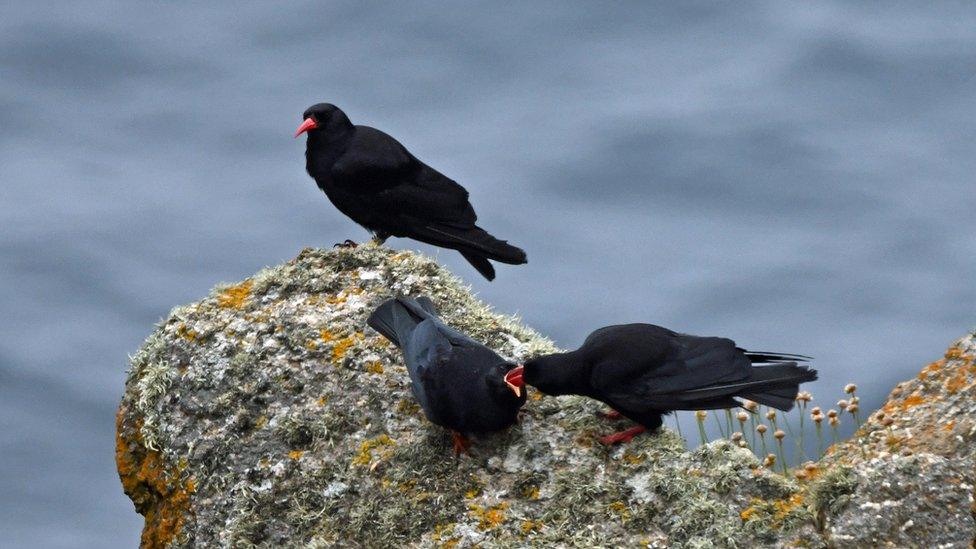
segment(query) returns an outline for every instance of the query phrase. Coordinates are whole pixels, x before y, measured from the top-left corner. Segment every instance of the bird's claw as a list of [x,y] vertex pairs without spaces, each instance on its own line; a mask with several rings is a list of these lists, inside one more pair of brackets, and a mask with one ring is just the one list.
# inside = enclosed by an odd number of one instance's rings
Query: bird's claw
[[630,441],[637,435],[647,430],[644,426],[639,425],[623,431],[611,434],[606,436],[600,437],[599,441],[605,445],[611,445],[619,443],[625,443]]
[[347,239],[342,242],[334,244],[333,248],[354,248],[358,246],[358,244],[350,239]]
[[452,430],[452,441],[453,449],[456,455],[459,455],[469,453],[470,441],[465,438],[461,433]]
[[597,412],[600,416],[607,420],[617,420],[623,417],[621,413],[616,410],[612,409],[605,412]]

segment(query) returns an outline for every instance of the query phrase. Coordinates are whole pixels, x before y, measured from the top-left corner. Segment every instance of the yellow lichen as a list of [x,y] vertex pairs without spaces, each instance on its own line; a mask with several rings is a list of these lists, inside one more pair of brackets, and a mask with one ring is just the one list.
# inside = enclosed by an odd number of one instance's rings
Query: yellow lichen
[[376,459],[382,459],[388,456],[392,452],[392,448],[397,443],[387,435],[384,434],[377,437],[363,441],[357,454],[352,460],[352,464],[358,466],[365,466],[370,464],[374,460],[373,451],[378,450],[379,457]]
[[632,454],[627,450],[622,457],[624,461],[632,465],[637,465],[644,462],[646,459],[646,455],[640,455]]
[[293,450],[288,453],[288,457],[293,460],[297,460],[301,458],[303,456],[304,452],[303,450]]
[[255,420],[254,427],[255,430],[259,430],[268,424],[268,420],[267,416],[262,415]]
[[630,512],[627,504],[621,501],[613,501],[608,506],[609,510],[614,514],[618,516],[625,521],[630,518]]
[[241,309],[249,299],[253,283],[251,280],[247,280],[237,285],[227,288],[218,293],[217,300],[217,305],[223,308]]
[[381,361],[374,361],[369,363],[365,367],[366,371],[370,373],[379,374],[384,374],[384,369]]
[[336,336],[330,330],[326,329],[321,329],[319,333],[319,337],[321,341],[326,343],[330,342],[335,339]]
[[540,531],[542,529],[543,523],[539,521],[525,520],[521,523],[520,528],[524,536],[532,532]]

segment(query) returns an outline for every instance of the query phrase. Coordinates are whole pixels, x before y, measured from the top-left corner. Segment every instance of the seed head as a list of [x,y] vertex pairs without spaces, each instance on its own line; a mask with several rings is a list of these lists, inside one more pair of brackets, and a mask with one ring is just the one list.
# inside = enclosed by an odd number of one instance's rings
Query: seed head
[[778,440],[782,440],[785,436],[785,432],[781,430],[776,430],[774,433],[774,437]]
[[853,394],[857,389],[857,388],[856,384],[850,383],[851,384],[847,384],[844,388],[844,392],[848,394]]
[[707,416],[707,412],[704,410],[699,410],[695,412],[696,417],[699,421],[703,421],[705,420]]
[[839,400],[837,403],[838,408],[842,409],[840,410],[844,410],[846,409],[848,405],[848,401],[846,400]]
[[816,406],[811,409],[811,414],[815,414],[818,415],[822,413],[822,411],[820,407],[818,406]]
[[859,410],[859,406],[855,403],[853,403],[848,406],[847,411],[853,415],[854,414]]
[[808,461],[804,463],[804,469],[809,473],[811,473],[817,470],[817,467],[815,463],[811,461]]
[[811,414],[811,419],[818,424],[819,424],[823,421],[824,417],[822,414]]
[[759,424],[758,426],[757,424],[756,431],[761,435],[762,435],[768,430],[767,426],[763,424]]
[[739,411],[736,415],[737,420],[741,423],[743,423],[747,421],[748,417],[748,415],[744,412]]
[[830,409],[826,414],[828,418],[835,418],[838,416],[838,412],[834,409]]
[[776,458],[775,454],[769,454],[764,458],[763,463],[764,467],[770,468],[771,467],[775,464]]
[[804,470],[800,469],[794,471],[794,475],[798,480],[802,480],[806,479],[807,475],[807,474]]
[[748,445],[745,440],[740,440],[738,443],[739,447],[742,448],[747,448],[748,446]]
[[751,412],[756,412],[759,406],[756,402],[749,400],[743,400],[742,407]]
[[776,419],[776,414],[775,410],[768,410],[765,416],[768,420],[773,421]]
[[829,418],[829,425],[832,427],[836,427],[838,426],[840,422],[838,417],[833,417]]
[[859,403],[859,397],[855,396],[852,396],[850,399],[850,403],[852,404],[856,404]]

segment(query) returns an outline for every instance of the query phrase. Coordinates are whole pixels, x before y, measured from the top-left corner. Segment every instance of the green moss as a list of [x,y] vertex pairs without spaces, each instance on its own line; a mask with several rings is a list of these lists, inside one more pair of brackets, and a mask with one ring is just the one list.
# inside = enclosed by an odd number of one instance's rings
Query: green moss
[[812,509],[818,517],[822,517],[826,514],[836,514],[846,506],[858,485],[857,477],[849,466],[837,465],[821,475],[811,485],[809,489],[809,497]]

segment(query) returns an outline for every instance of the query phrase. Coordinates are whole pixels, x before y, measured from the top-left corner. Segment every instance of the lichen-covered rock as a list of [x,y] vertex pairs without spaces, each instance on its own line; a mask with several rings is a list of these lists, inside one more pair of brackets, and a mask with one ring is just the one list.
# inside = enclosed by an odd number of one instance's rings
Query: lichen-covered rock
[[[594,442],[597,435],[616,427],[597,415],[601,405],[578,397],[544,398],[532,391],[519,424],[508,431],[476,439],[470,456],[454,457],[448,434],[426,421],[412,396],[399,353],[365,325],[365,318],[379,302],[396,294],[430,295],[446,320],[514,360],[553,350],[550,341],[481,305],[457,279],[427,258],[363,245],[357,249],[306,250],[289,263],[262,271],[239,284],[217,288],[209,298],[173,311],[134,357],[118,416],[117,461],[124,488],[146,520],[142,541],[145,547],[349,546],[490,547],[531,545],[693,547],[822,546],[835,542],[899,543],[906,539],[952,545],[973,533],[962,506],[972,491],[970,480],[954,467],[959,455],[905,457],[893,452],[864,461],[855,443],[841,446],[802,483],[762,468],[751,453],[721,440],[692,451],[670,430],[610,449]],[[894,514],[871,520],[884,501],[896,501],[898,517],[921,513],[944,522],[955,516],[963,534],[951,535],[918,519],[905,530],[893,529]],[[925,486],[925,479],[952,485],[913,502],[908,486]]]

